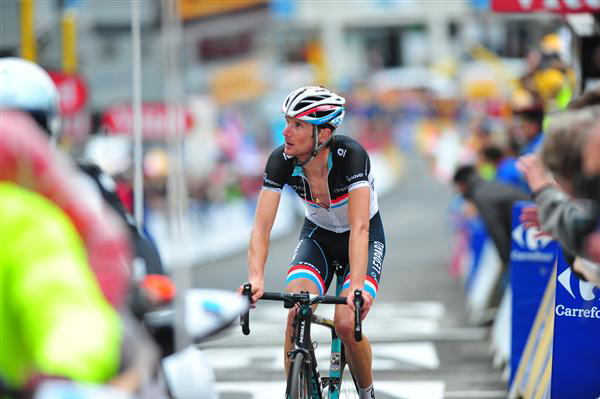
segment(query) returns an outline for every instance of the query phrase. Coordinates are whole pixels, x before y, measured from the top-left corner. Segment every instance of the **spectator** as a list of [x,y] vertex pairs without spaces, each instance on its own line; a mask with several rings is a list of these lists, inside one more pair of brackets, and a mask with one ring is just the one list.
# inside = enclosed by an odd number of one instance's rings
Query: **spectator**
[[105,299],[87,263],[85,249],[82,241],[68,216],[52,202],[38,194],[7,181],[1,181],[0,186],[0,230],[3,236],[0,246],[0,276],[3,286],[0,299],[2,361],[0,365],[0,376],[6,385],[14,389],[24,388],[42,374],[89,382],[106,383],[118,373],[122,329],[117,312]]
[[[2,108],[21,110],[29,113],[47,135],[48,139],[53,142],[57,142],[60,138],[61,134],[60,112],[58,104],[58,91],[48,74],[36,64],[17,58],[5,58],[0,61],[0,71],[2,79]],[[90,163],[78,162],[79,169],[88,177],[97,193],[90,193],[90,198],[100,197],[120,216],[128,228],[135,260],[134,264],[144,270],[135,270],[134,279],[142,281],[146,274],[164,274],[163,266],[156,248],[138,227],[132,217],[123,205],[116,191],[116,183],[97,166]],[[142,282],[141,285],[135,285],[131,293],[131,303],[136,315],[140,317],[157,296]]]
[[[586,251],[584,243],[587,237],[594,228],[598,219],[598,206],[580,186],[583,179],[582,169],[583,165],[582,153],[590,130],[600,114],[600,107],[589,107],[582,110],[566,112],[551,120],[546,139],[541,150],[539,159],[534,155],[525,156],[519,160],[519,167],[525,175],[534,193],[534,197],[539,210],[541,228],[557,239],[567,251],[573,254],[587,258],[591,256]],[[553,178],[546,173],[546,169],[552,174]]]
[[468,200],[473,202],[482,218],[499,254],[503,264],[503,270],[507,270],[510,258],[510,236],[512,228],[511,222],[512,214],[512,206],[515,201],[531,199],[530,195],[509,184],[496,181],[487,181],[480,177],[474,166],[466,165],[458,168],[455,173],[453,179],[456,189]]
[[[0,346],[3,352],[0,367],[0,397],[7,393],[31,393],[43,378],[65,378],[84,382],[107,383],[118,377],[118,386],[136,390],[142,377],[153,364],[153,351],[143,336],[135,333],[116,311],[123,299],[121,289],[126,288],[124,275],[119,273],[120,267],[129,260],[121,225],[114,224],[111,213],[101,214],[89,201],[68,163],[54,152],[35,123],[28,115],[11,111],[0,110],[0,224],[2,239],[0,243],[0,320]],[[90,262],[97,258],[96,269],[90,269]]]

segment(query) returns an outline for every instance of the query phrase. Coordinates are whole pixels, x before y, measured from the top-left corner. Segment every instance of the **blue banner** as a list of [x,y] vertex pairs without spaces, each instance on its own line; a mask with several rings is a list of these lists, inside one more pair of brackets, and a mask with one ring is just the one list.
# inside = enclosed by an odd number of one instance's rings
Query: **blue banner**
[[554,333],[551,390],[552,399],[572,398],[593,399],[600,397],[600,289],[592,284],[582,281],[575,277],[559,249],[556,288]]
[[512,292],[511,339],[511,371],[509,381],[510,386],[517,371],[519,362],[533,324],[556,259],[557,243],[551,237],[541,234],[537,228],[533,227],[527,228],[519,221],[524,207],[535,207],[535,203],[520,201],[513,205],[510,265],[510,277]]

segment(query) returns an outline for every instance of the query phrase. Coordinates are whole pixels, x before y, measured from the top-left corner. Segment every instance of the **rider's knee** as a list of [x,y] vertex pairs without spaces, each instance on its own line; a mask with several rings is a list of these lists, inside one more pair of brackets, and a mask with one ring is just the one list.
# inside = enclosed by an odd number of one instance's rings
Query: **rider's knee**
[[335,328],[337,335],[345,342],[353,342],[354,332],[354,321],[350,313],[343,313],[340,315],[336,315],[334,320]]

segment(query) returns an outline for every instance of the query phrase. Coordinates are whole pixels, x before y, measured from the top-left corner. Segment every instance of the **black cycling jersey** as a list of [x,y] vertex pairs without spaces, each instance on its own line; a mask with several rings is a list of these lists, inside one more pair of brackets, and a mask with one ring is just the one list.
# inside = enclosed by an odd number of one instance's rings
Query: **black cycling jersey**
[[330,199],[330,208],[324,208],[316,204],[313,199],[308,181],[303,172],[303,168],[294,164],[294,158],[285,154],[283,145],[275,149],[269,157],[265,170],[263,184],[263,189],[280,192],[286,183],[304,200],[306,218],[322,228],[336,232],[344,232],[350,229],[348,218],[348,193],[354,189],[365,186],[370,189],[370,219],[378,212],[377,194],[374,190],[374,180],[371,174],[370,159],[365,149],[356,141],[346,136],[340,135],[335,135],[328,145],[329,149],[328,168],[328,187]]

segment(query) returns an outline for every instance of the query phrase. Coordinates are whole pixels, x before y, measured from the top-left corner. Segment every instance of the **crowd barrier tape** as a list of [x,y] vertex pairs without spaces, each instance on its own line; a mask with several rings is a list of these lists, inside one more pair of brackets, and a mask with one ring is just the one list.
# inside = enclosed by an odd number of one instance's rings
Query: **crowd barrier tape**
[[557,248],[557,242],[547,235],[540,235],[540,231],[534,227],[527,228],[519,221],[524,208],[534,206],[533,202],[521,201],[513,205],[512,222],[510,264],[510,283],[512,294],[512,303],[510,339],[510,366],[509,387],[513,380],[524,348],[553,269],[555,264]]

